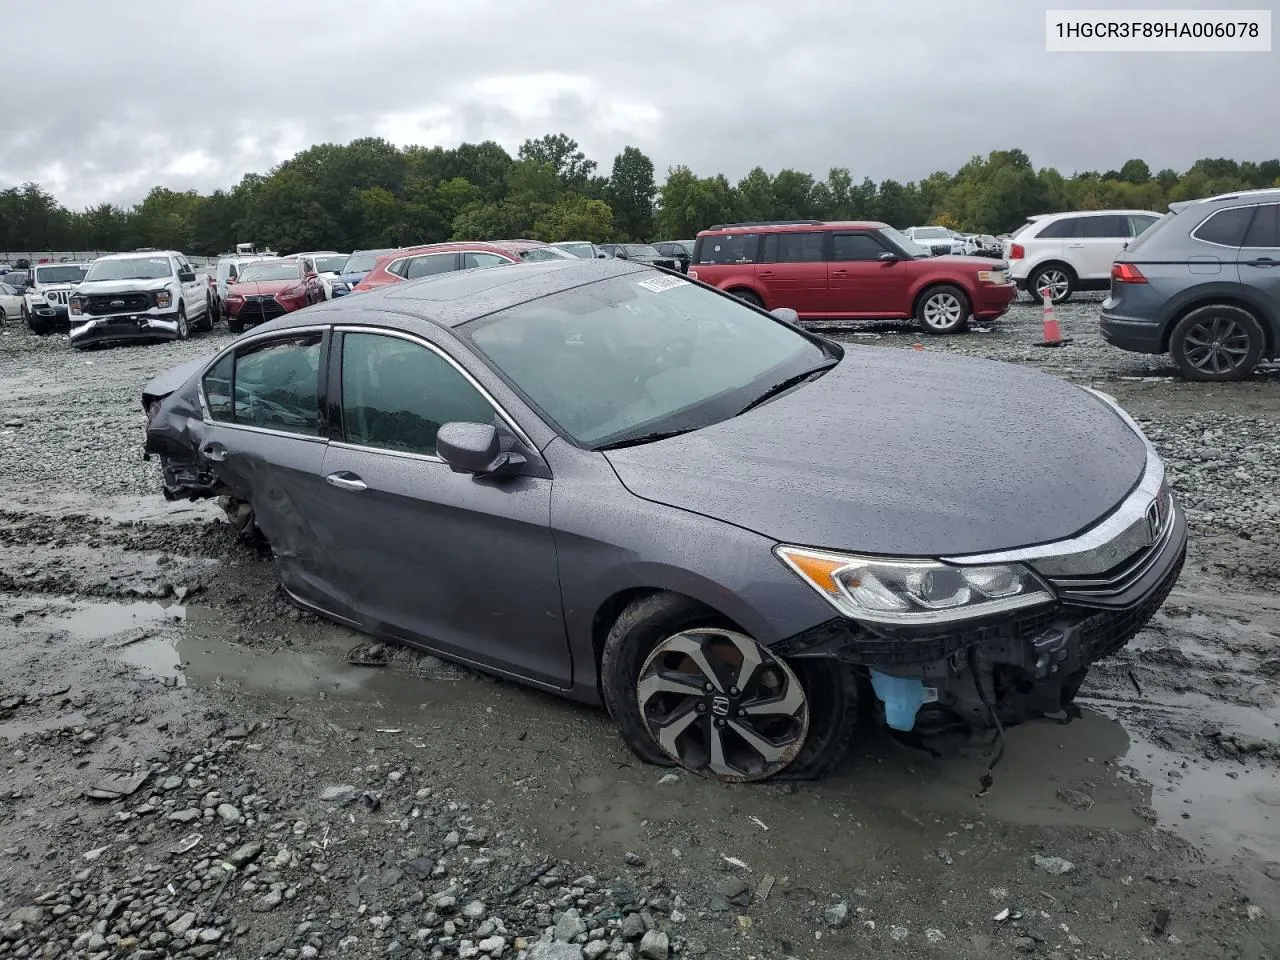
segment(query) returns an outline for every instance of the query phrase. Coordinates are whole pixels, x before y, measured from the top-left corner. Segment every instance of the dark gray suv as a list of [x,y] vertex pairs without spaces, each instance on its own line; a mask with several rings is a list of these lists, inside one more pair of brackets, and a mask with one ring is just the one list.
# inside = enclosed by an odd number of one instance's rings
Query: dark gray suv
[[1171,204],[1169,213],[1131,243],[1112,265],[1110,296],[1102,303],[1101,330],[1104,340],[1123,349],[1150,354],[1169,353],[1184,378],[1202,381],[1238,380],[1248,377],[1262,357],[1276,357],[1280,331],[1280,189],[1264,189]]

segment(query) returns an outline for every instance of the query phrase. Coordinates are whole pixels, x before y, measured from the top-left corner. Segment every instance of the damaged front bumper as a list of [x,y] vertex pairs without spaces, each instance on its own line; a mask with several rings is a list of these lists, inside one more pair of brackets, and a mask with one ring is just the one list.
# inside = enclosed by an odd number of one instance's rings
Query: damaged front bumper
[[[772,646],[771,651],[788,658],[828,657],[866,669],[887,725],[895,730],[924,732],[962,722],[978,729],[1007,726],[1043,717],[1062,716],[1067,711],[1091,665],[1124,647],[1160,608],[1175,585],[1185,561],[1187,540],[1186,518],[1176,500],[1163,486],[1162,469],[1156,498],[1164,502],[1162,527],[1138,526],[1148,522],[1146,500],[1139,519],[1130,523],[1123,507],[1104,540],[1074,554],[1050,547],[1040,548],[1040,568],[1049,571],[1080,570],[1082,557],[1115,556],[1102,548],[1122,543],[1138,529],[1148,530],[1147,543],[1100,573],[1087,576],[1079,572],[1046,575],[1056,594],[1055,603],[943,633],[880,628],[837,617]],[[1026,551],[1018,558],[1035,566],[1038,561]]]
[[82,316],[72,316],[73,325],[69,334],[70,344],[75,347],[133,341],[166,341],[180,339],[179,314],[175,313],[140,313],[97,316],[85,320]]

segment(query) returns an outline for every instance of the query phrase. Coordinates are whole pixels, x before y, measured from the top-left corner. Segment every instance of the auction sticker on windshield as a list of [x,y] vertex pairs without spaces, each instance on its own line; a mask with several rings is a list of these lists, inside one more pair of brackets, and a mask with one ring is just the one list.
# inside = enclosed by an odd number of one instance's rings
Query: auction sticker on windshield
[[681,278],[665,276],[650,278],[639,282],[638,285],[654,292],[661,293],[685,284],[688,282]]

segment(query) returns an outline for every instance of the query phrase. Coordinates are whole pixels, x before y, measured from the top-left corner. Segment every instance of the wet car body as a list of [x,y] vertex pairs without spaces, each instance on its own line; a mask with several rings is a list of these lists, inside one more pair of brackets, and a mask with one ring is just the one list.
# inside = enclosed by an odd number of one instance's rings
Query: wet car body
[[236,280],[228,284],[225,303],[228,325],[232,332],[238,332],[324,300],[324,291],[317,276],[301,259],[281,258],[274,260],[261,260],[244,266]]
[[[1184,563],[1187,528],[1157,455],[1130,418],[1104,396],[1023,368],[960,357],[841,347],[699,284],[624,260],[556,261],[442,275],[323,305],[268,323],[215,356],[164,373],[144,389],[148,453],[161,457],[167,498],[221,497],[238,526],[259,529],[271,545],[284,588],[298,604],[374,635],[399,640],[586,702],[604,702],[638,756],[727,780],[820,775],[843,752],[857,696],[877,697],[889,727],[911,731],[959,719],[975,727],[1014,723],[1067,710],[1090,664],[1128,641],[1163,601]],[[673,418],[679,429],[646,435],[586,438],[553,407],[554,392],[524,371],[556,366],[547,380],[587,405],[621,378],[601,375],[589,339],[602,322],[575,321],[583,296],[648,312],[624,356],[647,354],[649,384],[679,385],[697,366],[662,326],[705,337],[707,356],[720,358],[746,330],[793,349],[813,369],[776,369],[725,396],[708,424]],[[346,398],[354,344],[380,339],[416,345],[483,399],[482,413],[442,412],[434,455],[393,452],[352,440],[365,407]],[[263,403],[261,422],[222,421],[242,400],[221,394],[228,370],[281,347],[307,351],[306,406],[290,411]],[[879,611],[869,583],[893,584],[898,569],[944,586],[893,588],[922,600],[904,614]],[[670,656],[696,663],[702,642],[717,650],[703,695],[663,665]],[[772,709],[787,723],[759,737],[736,726]],[[970,416],[976,402],[983,409],[1051,411],[1003,417],[998,429]],[[725,759],[725,738],[758,751],[763,760]],[[543,305],[567,324],[545,341]],[[858,448],[830,442],[857,423]]]

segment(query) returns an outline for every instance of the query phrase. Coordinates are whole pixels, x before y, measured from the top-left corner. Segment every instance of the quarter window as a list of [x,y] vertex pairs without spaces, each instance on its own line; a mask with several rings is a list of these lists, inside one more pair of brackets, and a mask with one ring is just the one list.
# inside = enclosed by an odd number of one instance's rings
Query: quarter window
[[494,411],[488,402],[460,371],[435,351],[402,338],[373,334],[353,333],[344,335],[342,351],[342,397],[344,438],[352,444],[431,456],[436,454],[436,435],[441,425],[450,422],[493,423]]
[[1192,234],[1194,238],[1203,241],[1230,247],[1241,247],[1244,243],[1244,239],[1254,213],[1255,207],[1238,207],[1218,211],[1210,215]]
[[410,266],[411,260],[407,258],[393,262],[386,267],[388,273],[404,278]]
[[1148,215],[1129,215],[1132,233],[1135,237],[1141,234],[1161,218]]
[[203,382],[206,400],[214,420],[309,436],[321,436],[322,426],[318,398],[318,375],[321,353],[322,337],[319,333],[302,335],[251,346],[222,359],[206,373]]
[[1046,225],[1035,234],[1035,239],[1061,239],[1075,236],[1078,218],[1065,218]]
[[882,253],[886,252],[886,248],[868,233],[853,233],[851,234],[836,234],[833,239],[833,262],[864,261],[870,261],[877,260]]
[[823,232],[806,232],[802,233],[773,233],[765,235],[762,262],[781,263],[820,262],[824,260],[823,244],[824,236]]
[[409,261],[407,271],[403,276],[407,279],[415,279],[453,271],[455,269],[456,253],[448,253],[434,254],[415,257]]
[[1245,235],[1242,246],[1253,248],[1280,248],[1280,204],[1267,204],[1256,207],[1257,211]]
[[701,239],[697,259],[700,264],[727,264],[756,262],[759,235],[755,234],[726,234],[709,236]]

